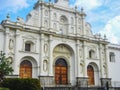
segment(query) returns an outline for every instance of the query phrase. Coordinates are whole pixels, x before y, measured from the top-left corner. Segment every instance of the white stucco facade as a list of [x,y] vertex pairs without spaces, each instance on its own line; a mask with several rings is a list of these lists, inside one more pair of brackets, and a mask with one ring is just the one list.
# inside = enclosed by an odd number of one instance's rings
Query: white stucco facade
[[[104,36],[103,38],[99,35],[93,35],[90,24],[85,21],[85,17],[86,15],[83,10],[79,11],[78,11],[76,7],[75,9],[71,8],[68,4],[69,0],[56,0],[54,4],[52,3],[46,3],[43,1],[39,0],[35,5],[33,10],[27,15],[27,21],[25,22],[22,18],[18,17],[16,22],[14,22],[10,21],[10,16],[8,15],[6,19],[1,22],[0,29],[0,40],[1,38],[0,50],[4,51],[6,53],[6,57],[8,57],[13,63],[14,73],[13,71],[13,76],[16,75],[21,78],[20,75],[21,70],[20,70],[22,62],[26,60],[30,62],[32,66],[31,77],[34,78],[39,78],[41,83],[49,86],[49,85],[53,86],[57,84],[62,84],[58,82],[57,81],[57,74],[58,76],[56,69],[57,61],[61,59],[62,60],[66,63],[66,67],[67,69],[65,73],[66,73],[65,80],[67,85],[76,85],[76,84],[84,86],[86,85],[93,86],[101,86],[107,81],[114,86],[119,86],[120,84],[119,73],[117,69],[120,67],[119,63],[120,57],[120,46],[110,44]],[[89,81],[88,66],[92,67],[94,72],[93,75],[94,81],[91,81],[92,84],[88,83]],[[115,62],[110,62],[109,58],[109,54],[110,52],[114,52],[115,56]],[[27,46],[29,46],[29,51],[27,47]]]

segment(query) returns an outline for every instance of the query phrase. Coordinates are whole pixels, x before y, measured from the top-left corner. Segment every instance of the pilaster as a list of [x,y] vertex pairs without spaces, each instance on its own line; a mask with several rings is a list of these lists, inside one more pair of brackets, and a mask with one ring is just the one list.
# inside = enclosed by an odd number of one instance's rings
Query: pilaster
[[87,54],[86,50],[87,52],[86,45],[86,41],[83,41],[83,62],[84,60],[83,64],[84,62],[83,69],[84,67],[83,72],[84,70],[83,75],[85,77],[87,77],[87,67],[86,62]]
[[20,63],[18,65],[18,60],[20,62],[18,59],[18,55],[19,57],[18,52],[20,45],[19,47],[20,43],[19,44],[20,40],[19,41],[20,34],[20,30],[17,29],[16,31],[15,38],[15,57],[13,63],[15,64],[13,65],[15,69],[14,68],[14,73],[15,75],[19,75],[19,65]]
[[41,1],[41,28],[43,31],[44,27],[44,5]]
[[52,52],[53,54],[52,49],[52,35],[50,35],[49,38],[49,75],[52,76],[53,76],[53,62],[52,64],[53,60],[52,55],[53,57]]
[[77,13],[76,9],[77,11],[77,7],[75,7],[75,28],[76,32],[75,33],[77,37],[78,35],[78,23],[77,20],[78,22],[78,17]]
[[51,25],[52,21],[52,10],[51,1],[49,4],[49,30],[52,31],[52,23]]
[[43,62],[44,52],[44,34],[41,34],[40,41],[40,56],[41,54],[40,59],[40,65],[41,63],[40,68],[40,75],[42,75],[43,74],[44,76],[43,66]]
[[106,44],[105,46],[105,57],[106,69],[106,78],[109,78],[109,73],[108,70],[109,72],[108,63],[108,56],[107,58],[108,52],[108,48]]
[[80,60],[79,55],[79,43],[80,43],[78,39],[76,42],[76,66],[75,64],[76,68],[75,67],[76,71],[76,76],[79,77],[80,71],[79,62],[80,64],[79,60],[80,62],[79,58]]
[[7,28],[5,30],[5,35],[4,48],[4,52],[6,55],[7,56],[8,55],[9,47],[8,48],[9,44],[9,36],[10,30],[11,29]]
[[86,35],[85,26],[85,18],[86,14],[83,12],[83,8],[81,8],[81,12],[82,24],[82,34],[83,36]]
[[100,69],[100,77],[102,78],[103,77],[103,73],[101,72],[103,72],[102,65],[102,46],[103,45],[99,44],[99,57]]

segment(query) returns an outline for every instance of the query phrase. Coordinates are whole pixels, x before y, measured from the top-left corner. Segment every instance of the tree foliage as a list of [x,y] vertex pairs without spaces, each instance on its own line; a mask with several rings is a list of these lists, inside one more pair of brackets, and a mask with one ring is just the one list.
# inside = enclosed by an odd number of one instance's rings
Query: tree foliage
[[0,83],[2,81],[5,75],[8,75],[13,72],[13,69],[11,65],[12,63],[13,62],[9,61],[10,60],[5,57],[5,52],[4,54],[1,50],[0,55]]

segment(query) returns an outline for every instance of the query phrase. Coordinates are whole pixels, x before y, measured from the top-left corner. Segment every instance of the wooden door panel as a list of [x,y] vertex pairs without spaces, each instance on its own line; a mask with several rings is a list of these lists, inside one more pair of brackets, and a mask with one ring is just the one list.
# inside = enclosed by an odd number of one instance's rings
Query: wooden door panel
[[26,67],[20,67],[20,77],[23,78],[31,78],[32,76],[32,68],[28,67],[30,68]]
[[89,78],[89,82],[88,80],[89,85],[94,85],[94,71],[92,66],[89,66],[87,69],[87,74]]
[[56,84],[67,84],[67,68],[65,67],[58,66],[60,67],[56,66],[55,69],[55,80]]

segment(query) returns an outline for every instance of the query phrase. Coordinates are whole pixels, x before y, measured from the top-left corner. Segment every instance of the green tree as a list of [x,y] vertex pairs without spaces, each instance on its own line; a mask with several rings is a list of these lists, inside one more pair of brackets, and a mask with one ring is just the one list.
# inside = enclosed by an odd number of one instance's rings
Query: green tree
[[12,63],[13,62],[9,61],[10,60],[5,57],[5,52],[4,54],[1,50],[0,52],[0,82],[2,82],[2,80],[3,80],[5,75],[8,75],[13,72],[13,69],[11,65]]

